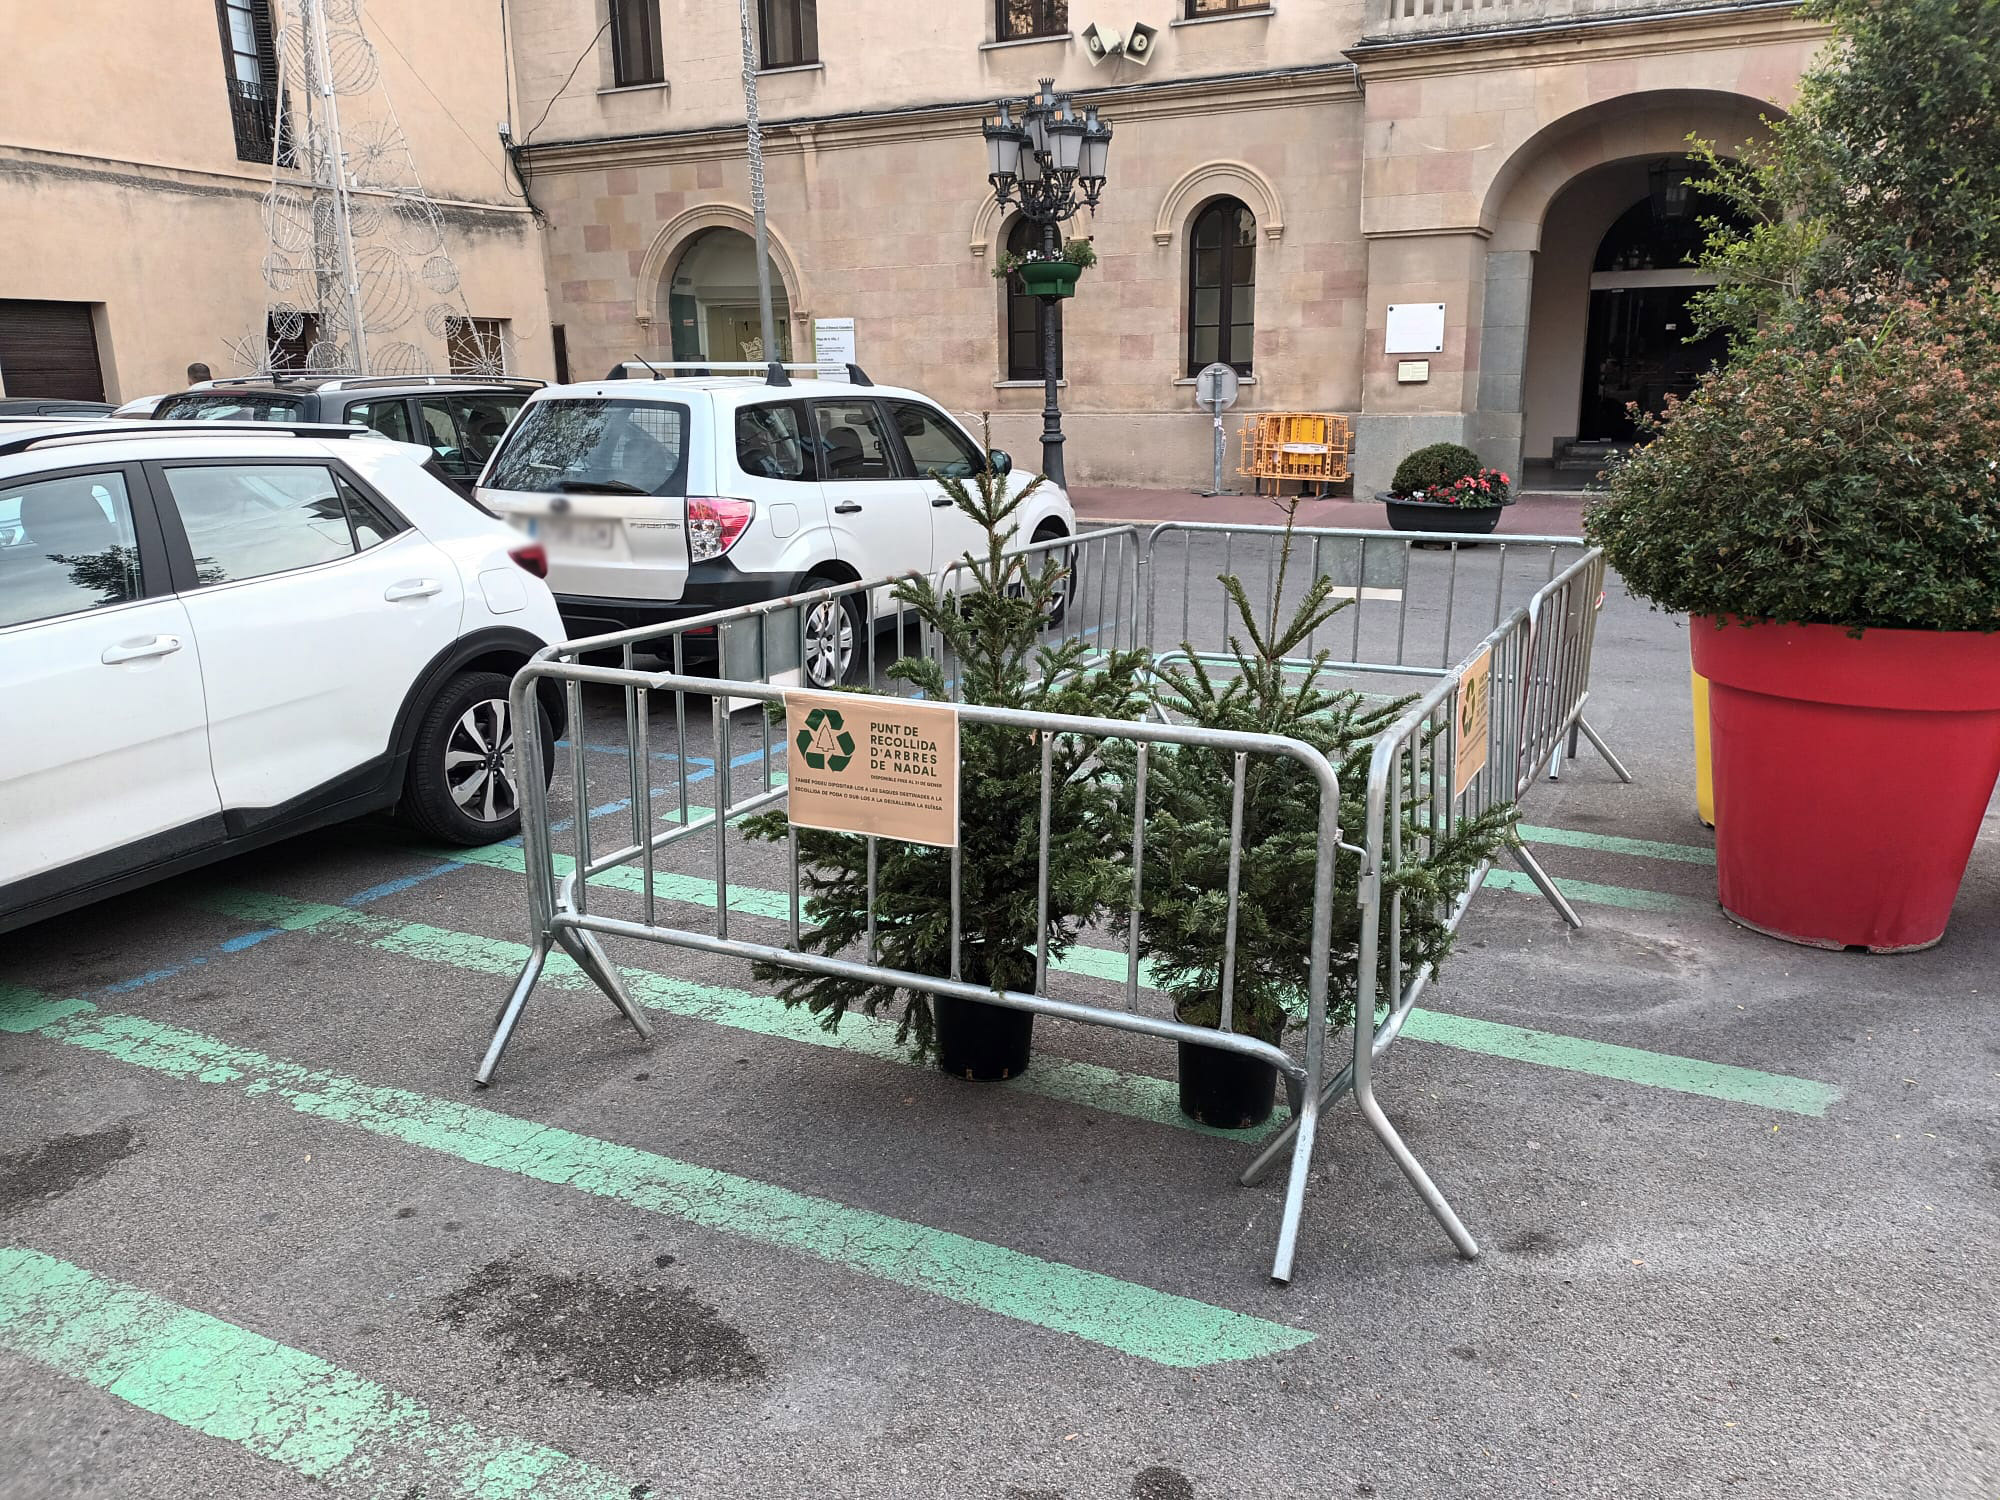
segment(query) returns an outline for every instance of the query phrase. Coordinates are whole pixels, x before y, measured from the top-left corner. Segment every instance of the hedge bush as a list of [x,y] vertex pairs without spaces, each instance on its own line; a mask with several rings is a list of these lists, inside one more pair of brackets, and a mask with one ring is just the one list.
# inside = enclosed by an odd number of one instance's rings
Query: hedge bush
[[1462,445],[1451,443],[1436,443],[1414,450],[1399,463],[1392,480],[1391,493],[1399,498],[1407,498],[1422,492],[1445,487],[1460,479],[1478,475],[1481,469],[1480,459],[1474,451]]
[[1633,591],[1663,608],[1696,614],[1847,627],[1991,632],[2000,629],[2000,280],[1987,278],[1952,295],[1923,296],[1885,284],[1862,294],[1826,292],[1784,314],[1749,347],[1656,419],[1641,419],[1652,440],[1612,469],[1607,497],[1586,514],[1585,529]]

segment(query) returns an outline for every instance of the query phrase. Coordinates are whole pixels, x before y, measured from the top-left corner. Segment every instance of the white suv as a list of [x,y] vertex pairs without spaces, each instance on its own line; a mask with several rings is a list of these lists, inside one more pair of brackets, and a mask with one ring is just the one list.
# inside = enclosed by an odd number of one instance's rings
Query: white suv
[[[476,497],[546,546],[556,598],[573,638],[662,622],[840,583],[943,569],[985,544],[977,528],[949,499],[937,476],[969,477],[991,465],[1016,492],[1029,484],[1004,453],[985,451],[935,403],[914,391],[874,385],[852,365],[847,380],[778,385],[750,377],[621,378],[536,391],[479,478]],[[810,612],[803,624],[806,680],[816,687],[851,680],[864,653],[855,649],[864,622],[859,599],[851,596]],[[1043,542],[1074,534],[1075,516],[1063,490],[1046,483],[1029,500],[1017,523],[1020,538]]]
[[[0,752],[0,932],[303,829],[393,807],[436,839],[473,845],[509,837],[519,828],[507,694],[512,674],[536,651],[563,638],[540,550],[425,472],[429,451],[350,428],[261,429],[112,423],[0,425],[0,697],[6,728]],[[562,705],[545,701],[541,733],[552,742]]]

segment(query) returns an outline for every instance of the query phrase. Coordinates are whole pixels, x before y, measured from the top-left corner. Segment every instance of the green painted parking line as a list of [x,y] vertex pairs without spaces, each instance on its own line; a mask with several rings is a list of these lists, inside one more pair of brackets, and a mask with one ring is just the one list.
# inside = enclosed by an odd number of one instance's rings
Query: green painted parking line
[[0,1028],[81,1047],[171,1077],[207,1084],[515,1176],[570,1188],[718,1232],[806,1254],[837,1266],[1171,1367],[1190,1368],[1277,1354],[1312,1340],[1308,1332],[987,1242],[484,1108],[359,1081],[235,1046],[226,1040],[17,988],[0,990]]
[[1538,1031],[1513,1025],[1413,1009],[1404,1026],[1404,1036],[1462,1050],[1647,1086],[1811,1117],[1821,1117],[1842,1095],[1839,1087],[1814,1080]]
[[[1558,878],[1553,881],[1560,892],[1572,901],[1631,910],[1660,912],[1705,911],[1713,906],[1713,900],[1672,893]],[[1484,883],[1486,888],[1538,895],[1538,890],[1528,876],[1518,871],[1495,868],[1488,873]]]
[[[222,891],[198,899],[205,908],[254,924],[309,929],[422,961],[488,975],[505,984],[517,976],[529,953],[525,945],[256,892]],[[623,969],[632,997],[646,1007],[781,1040],[843,1050],[882,1061],[908,1063],[907,1052],[895,1042],[896,1023],[857,1013],[846,1015],[838,1032],[829,1032],[807,1011],[784,1007],[771,995],[692,983],[638,968]],[[1177,1085],[1172,1081],[1089,1063],[1039,1056],[1033,1070],[998,1087],[1057,1099],[1087,1108],[1245,1142],[1261,1141],[1280,1121],[1252,1131],[1220,1131],[1194,1121],[1179,1111]],[[558,952],[550,957],[543,982],[563,989],[586,990],[593,987],[566,956]]]
[[415,1399],[291,1346],[36,1250],[0,1247],[0,1346],[198,1433],[233,1444],[336,1494],[383,1500],[446,1500],[626,1500],[641,1489],[554,1449],[434,1413]]
[[[1819,1081],[1504,1024],[1417,1010],[1410,1015],[1404,1036],[1461,1050],[1788,1113],[1819,1117],[1840,1097],[1840,1088]],[[211,909],[258,925],[304,927],[359,940],[381,950],[512,980],[529,951],[524,945],[258,893],[220,892],[203,901]],[[774,1038],[843,1049],[884,1061],[908,1062],[892,1023],[860,1014],[847,1015],[838,1033],[829,1033],[807,1012],[785,1008],[771,996],[697,984],[629,966],[623,970],[633,998],[650,1007]],[[1180,1113],[1175,1082],[1052,1057],[1038,1057],[1033,1069],[1002,1087],[1142,1120],[1250,1142],[1276,1129],[1277,1121],[1259,1131],[1219,1133]],[[1127,957],[1115,950],[1077,947],[1060,964],[1070,972],[1123,984]],[[572,990],[590,989],[589,982],[564,955],[551,955],[544,982]]]
[[1716,857],[1712,847],[1680,844],[1559,828],[1522,824],[1516,830],[1528,842],[1555,846],[1580,848],[1621,855],[1714,866]]

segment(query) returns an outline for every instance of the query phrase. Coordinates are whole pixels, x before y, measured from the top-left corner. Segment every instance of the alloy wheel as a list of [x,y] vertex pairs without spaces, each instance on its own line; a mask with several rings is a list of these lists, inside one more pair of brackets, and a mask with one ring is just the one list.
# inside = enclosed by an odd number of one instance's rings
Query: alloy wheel
[[510,706],[506,699],[485,699],[471,705],[455,724],[445,747],[445,779],[452,799],[465,815],[481,822],[499,822],[513,815],[520,806],[512,757],[514,748]]
[[839,599],[827,599],[813,606],[807,613],[804,628],[804,665],[809,682],[817,688],[842,684],[853,658],[855,633],[851,615]]

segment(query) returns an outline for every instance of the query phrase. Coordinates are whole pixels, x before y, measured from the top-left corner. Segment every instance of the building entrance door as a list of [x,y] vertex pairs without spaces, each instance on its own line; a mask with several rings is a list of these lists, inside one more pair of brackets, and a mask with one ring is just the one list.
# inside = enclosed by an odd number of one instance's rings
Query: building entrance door
[[1660,412],[1668,394],[1684,396],[1692,391],[1700,376],[1724,358],[1727,340],[1720,333],[1690,342],[1693,325],[1687,306],[1700,284],[1596,287],[1599,276],[1593,275],[1578,435],[1582,441],[1631,443],[1639,436],[1630,405],[1647,412]]

